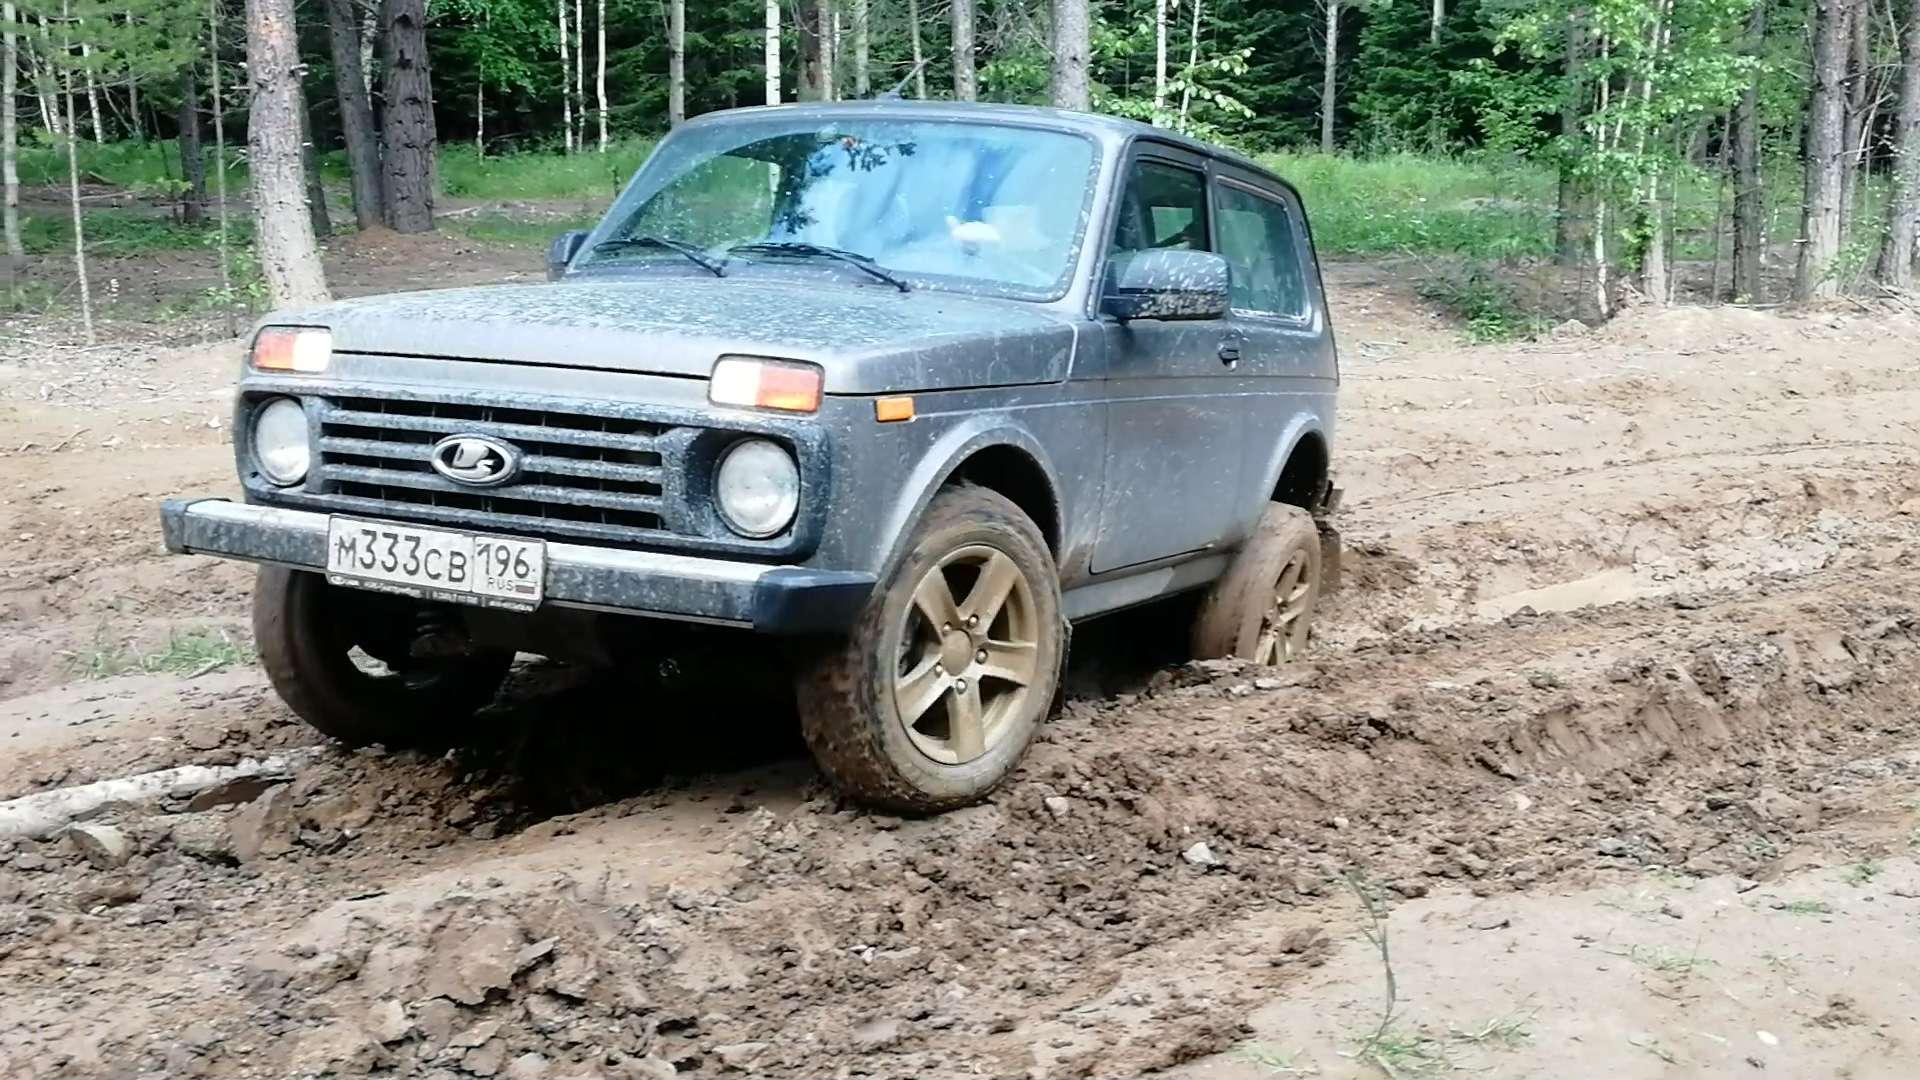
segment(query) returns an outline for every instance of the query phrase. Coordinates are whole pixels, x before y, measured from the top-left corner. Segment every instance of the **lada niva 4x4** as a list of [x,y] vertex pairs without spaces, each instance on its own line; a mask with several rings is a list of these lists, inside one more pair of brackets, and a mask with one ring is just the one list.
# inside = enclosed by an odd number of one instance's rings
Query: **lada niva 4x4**
[[233,420],[241,499],[181,498],[160,508],[168,549],[257,562],[254,625],[262,663],[279,696],[312,727],[350,744],[451,742],[495,698],[516,653],[641,668],[709,636],[767,645],[790,666],[803,731],[820,768],[851,797],[899,811],[933,811],[978,801],[1016,766],[1055,701],[1072,623],[1179,594],[1199,594],[1191,640],[1197,657],[1285,663],[1307,647],[1314,606],[1338,569],[1329,464],[1339,370],[1317,263],[1298,192],[1251,159],[1125,119],[1025,107],[885,101],[748,108],[696,118],[665,137],[595,227],[554,241],[547,281],[379,296],[271,314],[252,333]]

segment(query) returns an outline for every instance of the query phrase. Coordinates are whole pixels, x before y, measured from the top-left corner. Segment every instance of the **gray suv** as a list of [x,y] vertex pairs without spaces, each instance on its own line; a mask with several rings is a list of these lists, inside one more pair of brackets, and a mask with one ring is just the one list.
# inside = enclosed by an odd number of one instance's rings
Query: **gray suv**
[[273,314],[254,331],[232,427],[243,500],[175,499],[160,508],[169,550],[256,561],[256,644],[276,692],[314,728],[351,744],[448,742],[496,695],[516,651],[646,671],[721,641],[764,646],[791,672],[804,734],[820,767],[850,796],[899,811],[933,811],[978,801],[1016,766],[1057,697],[1070,623],[1178,594],[1203,591],[1191,637],[1198,657],[1285,663],[1306,648],[1314,605],[1337,571],[1329,464],[1339,370],[1320,277],[1298,192],[1246,157],[1129,120],[1033,108],[887,101],[742,109],[697,118],[665,137],[594,230],[561,235],[550,250],[550,282],[380,296]]

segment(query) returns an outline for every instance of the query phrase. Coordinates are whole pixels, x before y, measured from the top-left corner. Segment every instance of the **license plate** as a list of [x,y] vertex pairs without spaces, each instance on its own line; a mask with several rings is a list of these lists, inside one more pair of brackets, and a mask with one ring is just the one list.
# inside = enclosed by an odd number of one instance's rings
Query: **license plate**
[[335,517],[329,520],[326,573],[329,583],[435,600],[524,611],[538,606],[544,596],[545,542]]

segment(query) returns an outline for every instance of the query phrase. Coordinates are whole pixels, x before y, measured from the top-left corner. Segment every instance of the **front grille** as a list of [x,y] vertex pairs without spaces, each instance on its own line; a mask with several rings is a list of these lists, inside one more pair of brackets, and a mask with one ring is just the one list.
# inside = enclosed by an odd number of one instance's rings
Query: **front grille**
[[[622,415],[594,414],[591,403],[562,411],[471,402],[341,396],[319,399],[317,453],[313,476],[326,503],[342,510],[556,538],[636,542],[669,530],[683,516],[673,511],[690,430]],[[429,458],[436,442],[455,434],[486,435],[510,443],[524,455],[522,472],[509,483],[493,489],[458,484],[434,471]]]

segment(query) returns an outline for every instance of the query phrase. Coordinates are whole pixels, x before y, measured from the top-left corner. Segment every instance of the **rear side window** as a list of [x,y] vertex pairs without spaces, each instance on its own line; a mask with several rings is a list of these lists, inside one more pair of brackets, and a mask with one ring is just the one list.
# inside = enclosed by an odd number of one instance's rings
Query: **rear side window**
[[1233,186],[1217,185],[1219,253],[1230,263],[1232,274],[1230,305],[1238,313],[1298,318],[1308,315],[1304,273],[1301,266],[1292,218],[1285,203]]

